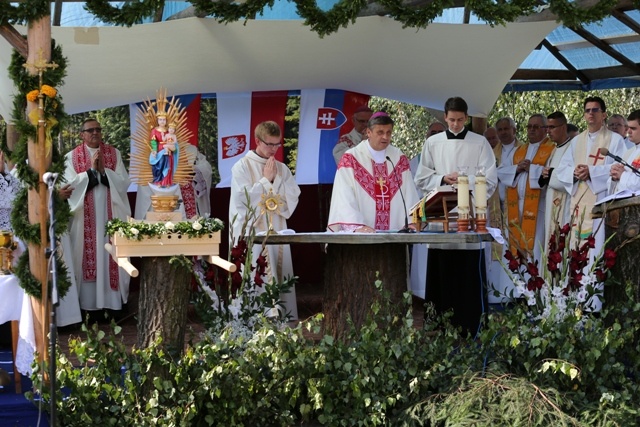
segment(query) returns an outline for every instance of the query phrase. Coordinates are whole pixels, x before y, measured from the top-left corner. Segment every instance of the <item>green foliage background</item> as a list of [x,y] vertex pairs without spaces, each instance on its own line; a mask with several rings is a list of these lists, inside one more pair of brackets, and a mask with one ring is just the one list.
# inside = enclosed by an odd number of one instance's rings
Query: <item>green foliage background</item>
[[[600,96],[606,101],[608,114],[621,114],[626,117],[631,111],[640,108],[640,89],[636,88],[594,91],[590,92],[569,91],[513,92],[501,94],[487,118],[489,127],[502,117],[509,116],[515,120],[518,130],[518,139],[526,141],[526,123],[530,115],[540,113],[547,115],[555,111],[562,111],[572,123],[583,129],[583,100],[588,96]],[[421,151],[429,124],[438,119],[436,113],[424,107],[379,97],[372,97],[369,104],[373,110],[389,112],[395,121],[393,143],[404,151],[410,159]],[[66,153],[80,142],[79,131],[82,121],[88,117],[96,117],[104,129],[103,133],[106,141],[116,146],[121,152],[127,166],[129,161],[130,132],[129,119],[129,107],[125,105],[101,110],[72,115],[64,125],[59,141],[60,153]],[[201,115],[199,133],[199,149],[206,156],[214,171],[213,181],[214,186],[220,179],[217,167],[217,103],[215,98],[206,98],[201,100]],[[285,120],[284,139],[285,162],[295,174],[300,114],[300,96],[289,96]],[[1,131],[0,142],[5,138],[5,132]],[[0,126],[4,126],[4,122],[0,120]]]

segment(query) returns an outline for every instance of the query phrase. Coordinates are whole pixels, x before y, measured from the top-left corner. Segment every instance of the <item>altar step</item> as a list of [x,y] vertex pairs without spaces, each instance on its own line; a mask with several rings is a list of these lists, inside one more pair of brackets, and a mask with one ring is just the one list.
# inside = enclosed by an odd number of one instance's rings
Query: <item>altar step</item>
[[[16,394],[13,379],[13,367],[12,354],[10,348],[6,347],[0,347],[0,367],[11,374],[12,383],[5,387],[0,387],[0,427],[34,427],[38,426],[38,418],[39,414],[37,404],[33,403],[24,396],[24,392],[30,391],[32,384],[30,378],[22,375],[22,388],[23,394]],[[39,426],[49,426],[48,419],[48,413],[43,409]]]

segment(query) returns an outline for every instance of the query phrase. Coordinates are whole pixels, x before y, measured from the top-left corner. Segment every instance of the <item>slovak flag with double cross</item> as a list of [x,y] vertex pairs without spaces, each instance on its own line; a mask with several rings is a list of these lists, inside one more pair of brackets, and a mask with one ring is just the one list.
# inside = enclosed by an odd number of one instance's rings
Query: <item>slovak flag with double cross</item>
[[358,107],[369,104],[369,95],[334,89],[318,90],[301,90],[301,97],[300,120],[296,172],[296,180],[298,184],[328,184],[333,183],[336,171],[336,165],[332,153],[334,148],[341,136],[350,132],[353,128],[353,124],[350,119]]
[[318,109],[317,118],[317,129],[326,130],[331,130],[339,128],[344,125],[347,120],[345,114],[341,111],[335,108],[327,107],[323,107]]

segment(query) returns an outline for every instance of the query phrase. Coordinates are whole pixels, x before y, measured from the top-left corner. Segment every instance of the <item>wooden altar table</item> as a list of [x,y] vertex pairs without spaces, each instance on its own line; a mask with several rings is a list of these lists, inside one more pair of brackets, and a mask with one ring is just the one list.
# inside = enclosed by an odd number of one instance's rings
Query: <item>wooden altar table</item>
[[[493,240],[489,234],[467,233],[350,233],[322,232],[318,233],[274,234],[268,236],[266,244],[327,244],[327,254],[325,268],[323,305],[324,321],[324,332],[342,340],[348,331],[347,318],[350,316],[356,328],[360,327],[365,321],[373,302],[378,296],[374,284],[377,279],[381,280],[384,287],[390,294],[393,305],[401,309],[402,294],[407,290],[409,261],[408,252],[408,244],[456,244],[462,247],[473,246]],[[255,243],[262,243],[266,236],[256,236]],[[306,262],[322,262],[318,259],[311,259]]]

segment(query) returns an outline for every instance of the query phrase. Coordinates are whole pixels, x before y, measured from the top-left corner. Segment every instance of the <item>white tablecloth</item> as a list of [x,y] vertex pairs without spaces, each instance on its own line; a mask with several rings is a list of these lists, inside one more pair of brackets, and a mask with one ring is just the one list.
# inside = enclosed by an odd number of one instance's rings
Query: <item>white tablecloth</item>
[[0,275],[0,324],[13,320],[19,320],[19,333],[17,351],[15,357],[17,370],[21,373],[28,376],[33,372],[31,366],[33,362],[36,345],[32,311],[30,299],[19,285],[18,281],[14,275]]

